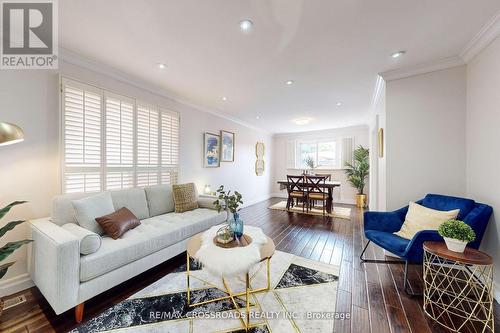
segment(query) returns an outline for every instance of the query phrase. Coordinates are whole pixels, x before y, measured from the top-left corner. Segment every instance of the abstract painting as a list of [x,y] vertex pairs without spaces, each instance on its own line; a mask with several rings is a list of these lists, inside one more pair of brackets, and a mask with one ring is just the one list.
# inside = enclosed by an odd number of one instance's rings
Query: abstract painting
[[220,142],[221,138],[220,135],[209,133],[204,133],[204,167],[210,168],[213,167],[220,167]]
[[224,162],[233,162],[234,160],[234,152],[235,146],[234,148],[235,135],[234,133],[222,130],[221,131],[221,146],[222,144],[221,153],[221,161]]

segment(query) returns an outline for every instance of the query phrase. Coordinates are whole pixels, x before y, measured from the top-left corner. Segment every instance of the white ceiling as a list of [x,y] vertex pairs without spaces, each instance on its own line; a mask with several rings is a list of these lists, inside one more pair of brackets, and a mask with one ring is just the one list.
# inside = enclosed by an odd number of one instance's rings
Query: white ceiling
[[[274,133],[324,129],[366,123],[377,73],[457,55],[489,19],[500,10],[500,1],[496,0],[215,0],[179,0],[175,1],[155,0],[140,1],[98,0],[60,0],[60,23],[59,30],[61,47],[166,89],[170,92],[205,108],[224,113]],[[244,34],[239,30],[239,21],[247,18],[255,23],[252,33]],[[304,117],[312,118],[310,125],[298,126],[290,120]],[[389,54],[399,50],[407,50],[407,54],[399,59],[392,59]],[[167,63],[167,69],[159,70],[156,63]],[[284,84],[288,79],[296,82],[290,86]],[[227,101],[222,101],[222,96],[227,96]],[[344,105],[336,106],[339,101]]]

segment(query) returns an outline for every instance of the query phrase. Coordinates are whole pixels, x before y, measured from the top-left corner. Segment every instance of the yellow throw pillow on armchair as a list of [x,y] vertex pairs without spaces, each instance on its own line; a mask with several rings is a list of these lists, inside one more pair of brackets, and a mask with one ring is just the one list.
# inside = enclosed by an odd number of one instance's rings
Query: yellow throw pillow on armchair
[[199,208],[197,198],[197,192],[194,183],[189,183],[185,184],[172,185],[172,189],[174,202],[175,206],[175,212],[180,213],[192,210]]
[[406,239],[412,239],[417,232],[424,230],[437,230],[440,225],[447,220],[454,219],[458,216],[460,210],[458,209],[447,211],[441,211],[428,208],[413,202],[410,202],[408,211],[406,215],[405,220],[400,230],[394,234]]

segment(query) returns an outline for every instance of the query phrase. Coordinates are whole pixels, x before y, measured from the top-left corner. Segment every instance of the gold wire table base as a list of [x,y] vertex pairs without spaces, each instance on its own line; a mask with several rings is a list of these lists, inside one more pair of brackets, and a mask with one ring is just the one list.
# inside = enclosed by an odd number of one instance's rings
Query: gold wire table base
[[467,331],[478,332],[494,332],[493,305],[493,294],[492,290],[493,276],[493,265],[475,265],[463,263],[447,259],[429,251],[424,248],[424,262],[423,266],[424,288],[424,301],[423,308],[425,313],[439,324],[455,332]]
[[[194,307],[206,304],[230,299],[236,311],[240,312],[239,318],[243,327],[247,332],[250,327],[250,296],[257,293],[269,291],[270,289],[270,257],[265,259],[267,268],[267,288],[252,289],[250,285],[250,280],[249,271],[245,275],[245,292],[233,293],[224,277],[222,275],[222,280],[225,290],[223,290],[216,286],[191,274],[190,271],[190,256],[187,252],[187,267],[186,271],[187,285],[187,303],[189,307]],[[216,288],[228,295],[228,296],[221,297],[201,302],[191,304],[190,295],[191,297],[190,282],[190,278],[192,277],[198,280]],[[242,296],[245,296],[245,301],[246,305],[244,310],[246,311],[245,320],[241,314],[242,307],[241,309],[235,299]]]

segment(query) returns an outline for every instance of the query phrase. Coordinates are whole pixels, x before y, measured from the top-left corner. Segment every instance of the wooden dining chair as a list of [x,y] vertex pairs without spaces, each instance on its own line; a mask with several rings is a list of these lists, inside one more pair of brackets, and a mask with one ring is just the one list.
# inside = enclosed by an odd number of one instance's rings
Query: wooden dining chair
[[307,190],[304,186],[304,176],[287,175],[287,189],[288,195],[286,207],[288,211],[293,205],[293,199],[301,200],[303,204],[302,208],[303,212],[306,205],[307,199]]
[[310,206],[310,202],[322,201],[322,208],[323,216],[327,215],[326,214],[326,207],[328,199],[328,195],[327,190],[325,187],[326,179],[328,179],[324,176],[306,176],[307,192],[307,205],[308,211]]
[[327,181],[331,181],[331,179],[332,175],[330,174],[326,174],[326,173],[324,174],[316,173],[315,176],[324,177],[325,177]]

